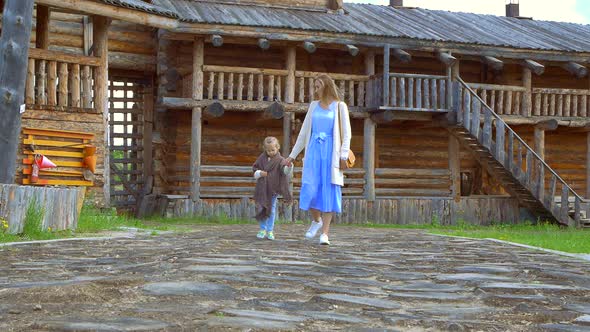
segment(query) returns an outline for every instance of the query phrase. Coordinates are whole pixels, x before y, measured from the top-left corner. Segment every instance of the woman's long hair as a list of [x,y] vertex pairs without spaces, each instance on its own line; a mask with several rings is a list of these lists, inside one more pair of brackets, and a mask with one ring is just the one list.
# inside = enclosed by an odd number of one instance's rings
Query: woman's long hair
[[318,95],[314,91],[314,96],[315,100],[341,101],[339,91],[334,81],[331,77],[326,74],[320,74],[314,79],[320,82],[323,86],[322,95]]

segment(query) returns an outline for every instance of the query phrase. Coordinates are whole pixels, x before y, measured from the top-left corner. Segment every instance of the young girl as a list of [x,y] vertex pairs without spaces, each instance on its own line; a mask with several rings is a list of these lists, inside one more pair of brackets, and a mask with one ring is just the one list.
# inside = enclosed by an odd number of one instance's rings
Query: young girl
[[274,225],[278,195],[282,195],[286,201],[290,201],[291,197],[288,185],[288,175],[293,171],[293,165],[287,166],[286,160],[280,155],[279,151],[280,147],[278,139],[274,137],[266,137],[263,143],[263,148],[264,152],[260,155],[253,166],[254,176],[257,180],[254,198],[256,206],[256,218],[260,225],[260,230],[257,235],[257,238],[262,239],[266,237],[270,240],[274,240]]

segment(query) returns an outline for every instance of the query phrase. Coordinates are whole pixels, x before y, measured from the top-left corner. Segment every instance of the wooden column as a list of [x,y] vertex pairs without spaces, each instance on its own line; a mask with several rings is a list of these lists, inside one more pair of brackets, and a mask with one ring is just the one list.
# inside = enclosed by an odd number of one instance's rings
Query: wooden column
[[375,73],[375,52],[373,49],[369,49],[366,54],[365,59],[365,74],[368,75],[374,75]]
[[532,117],[532,74],[531,69],[527,67],[523,67],[523,85],[526,90],[524,93],[522,101],[522,115],[528,117]]
[[534,149],[537,154],[543,159],[545,159],[544,157],[545,137],[545,130],[542,128],[537,127],[539,126],[535,126],[534,131]]
[[296,50],[295,46],[288,46],[287,50],[286,59],[286,68],[288,72],[285,88],[286,88],[286,94],[285,101],[290,104],[294,103],[295,99],[295,89],[296,83],[295,85],[296,57]]
[[100,58],[101,62],[100,66],[95,68],[94,75],[94,80],[96,89],[95,102],[95,107],[98,112],[103,114],[103,127],[105,131],[104,142],[105,142],[103,179],[104,179],[103,193],[105,197],[105,205],[110,206],[110,161],[108,148],[109,144],[108,136],[109,134],[108,116],[109,118],[108,100],[108,28],[110,21],[107,17],[99,16],[93,16],[93,25],[94,55]]
[[383,95],[382,105],[387,106],[389,103],[389,82],[390,60],[390,47],[391,46],[388,45],[384,46],[383,69],[383,92],[382,97]]
[[192,108],[191,141],[191,151],[190,155],[191,161],[190,167],[191,187],[191,198],[194,202],[200,199],[200,178],[201,156],[201,146],[202,124],[202,109],[198,107]]
[[[194,202],[200,199],[200,186],[201,150],[202,122],[202,110],[199,106],[192,109],[191,138],[191,151],[190,158],[191,162],[190,167],[191,189],[191,198]],[[192,89],[193,93],[192,97],[196,100],[203,100],[203,88],[204,80],[203,76],[204,54],[204,40],[199,38],[194,41],[193,54],[193,84]]]
[[32,27],[32,21],[33,1],[11,0],[6,0],[2,18],[2,33],[0,37],[0,157],[0,183],[13,184],[16,172],[17,150],[19,143],[19,139],[21,123],[20,106],[24,103],[25,84],[27,72],[29,44]]
[[[281,145],[281,154],[286,158],[290,154],[291,146],[291,142],[292,126],[296,115],[292,112],[286,112],[283,117],[283,141]],[[293,207],[292,203],[290,204],[285,204],[284,209],[284,218],[288,221],[293,221]],[[289,191],[293,197],[293,183],[292,179],[294,175],[292,173],[289,183]]]
[[451,195],[453,199],[457,202],[461,199],[461,186],[460,163],[460,144],[458,139],[452,135],[449,135],[449,152],[448,150],[449,158],[449,165],[451,181]]
[[[153,86],[149,85],[148,87],[144,87],[143,102],[144,113],[143,136],[143,156],[144,178],[146,179],[153,176],[153,148],[152,150],[153,136],[154,108],[154,103]],[[144,188],[144,192],[150,193],[152,188]]]
[[587,147],[586,154],[586,198],[590,198],[590,131],[586,133],[586,149]]
[[36,48],[43,49],[49,49],[49,33],[50,11],[49,7],[42,5],[37,5],[36,28]]
[[365,186],[364,190],[365,194],[365,199],[368,201],[374,201],[376,197],[375,192],[375,139],[376,125],[374,121],[370,118],[366,118],[364,122],[364,135],[363,156],[365,172]]

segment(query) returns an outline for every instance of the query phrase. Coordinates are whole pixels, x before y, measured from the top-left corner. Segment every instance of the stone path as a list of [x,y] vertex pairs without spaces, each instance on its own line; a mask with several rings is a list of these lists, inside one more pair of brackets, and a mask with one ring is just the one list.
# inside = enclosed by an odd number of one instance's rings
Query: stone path
[[303,225],[279,225],[276,241],[256,240],[254,225],[235,226],[204,226],[191,233],[148,236],[131,239],[59,242],[0,247],[0,331],[136,331],[253,330],[463,331],[590,331],[590,263],[576,259],[492,242],[433,236],[415,230],[391,230],[336,227],[332,236],[333,245],[329,247],[302,240]]

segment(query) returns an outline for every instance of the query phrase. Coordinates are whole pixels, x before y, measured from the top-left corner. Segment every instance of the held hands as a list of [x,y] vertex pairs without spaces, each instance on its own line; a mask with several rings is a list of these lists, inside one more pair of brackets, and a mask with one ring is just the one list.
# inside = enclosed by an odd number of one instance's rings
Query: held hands
[[347,163],[347,159],[340,159],[339,162],[339,167],[341,170],[345,170],[349,168]]
[[285,159],[284,159],[281,164],[284,166],[288,166],[291,167],[293,160],[293,159],[289,157]]
[[261,177],[267,177],[268,175],[269,174],[265,171],[261,171],[260,174]]

